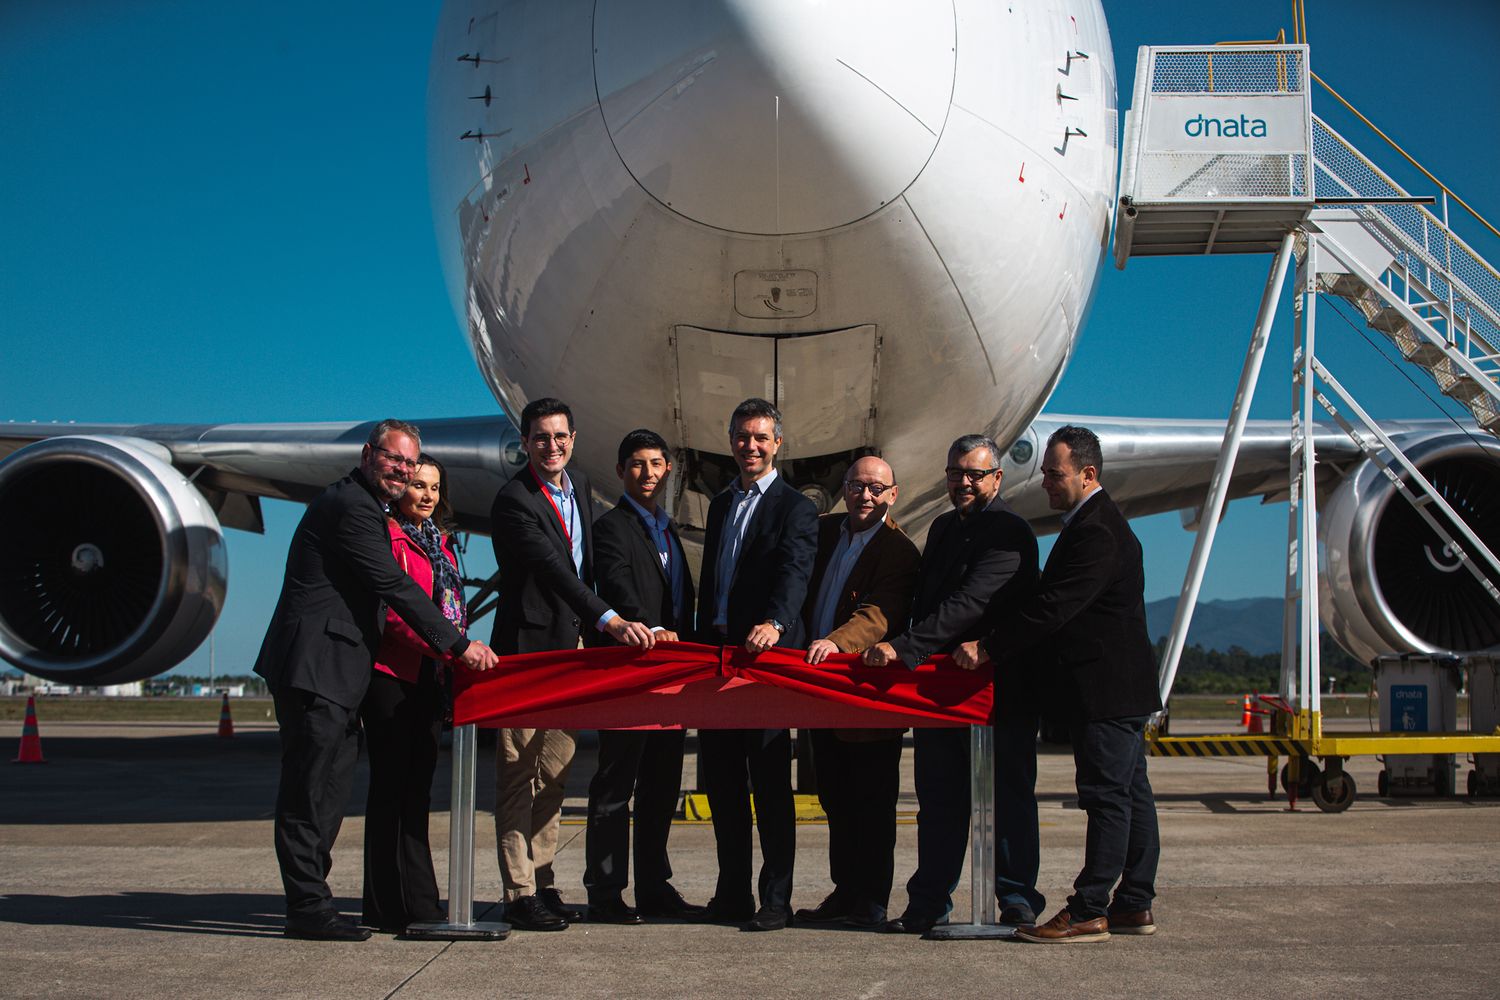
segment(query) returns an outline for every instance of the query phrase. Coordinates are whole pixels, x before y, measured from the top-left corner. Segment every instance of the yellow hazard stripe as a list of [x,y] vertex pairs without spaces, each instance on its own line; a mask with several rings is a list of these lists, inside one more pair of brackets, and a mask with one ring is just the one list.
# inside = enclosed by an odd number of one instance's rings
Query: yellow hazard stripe
[[[795,817],[798,822],[826,822],[826,816],[816,795],[796,794],[794,798]],[[706,795],[701,793],[690,793],[684,796],[683,805],[683,819],[691,821],[709,821],[712,815]],[[755,813],[754,798],[752,794],[751,808],[753,817]]]
[[1206,758],[1211,757],[1241,757],[1292,756],[1302,753],[1297,741],[1259,736],[1224,735],[1207,737],[1157,737],[1149,741],[1149,751],[1153,756]]

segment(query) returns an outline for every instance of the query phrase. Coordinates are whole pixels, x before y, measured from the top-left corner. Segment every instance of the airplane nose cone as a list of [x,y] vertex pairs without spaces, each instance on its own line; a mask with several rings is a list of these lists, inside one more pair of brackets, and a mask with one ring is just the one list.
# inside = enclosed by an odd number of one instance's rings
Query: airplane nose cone
[[931,155],[946,118],[954,83],[955,29],[952,5],[874,0],[598,0],[594,23],[594,75],[605,124],[624,165],[647,192],[675,212],[708,226],[748,234],[792,234],[832,229],[863,218],[897,197],[916,178]]

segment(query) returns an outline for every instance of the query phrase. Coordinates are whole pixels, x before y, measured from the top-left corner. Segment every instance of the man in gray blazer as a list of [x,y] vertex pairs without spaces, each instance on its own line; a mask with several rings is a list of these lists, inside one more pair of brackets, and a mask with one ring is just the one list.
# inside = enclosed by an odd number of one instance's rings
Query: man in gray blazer
[[310,503],[291,541],[282,590],[254,669],[268,681],[276,708],[283,750],[273,833],[286,896],[288,937],[336,940],[365,940],[371,934],[341,916],[335,908],[326,878],[349,793],[357,750],[358,707],[367,690],[388,604],[440,655],[445,654],[474,669],[492,668],[497,658],[484,643],[472,643],[449,624],[428,596],[393,560],[386,523],[387,507],[404,493],[420,452],[420,431],[410,424],[388,419],[376,425],[362,451],[360,465]]

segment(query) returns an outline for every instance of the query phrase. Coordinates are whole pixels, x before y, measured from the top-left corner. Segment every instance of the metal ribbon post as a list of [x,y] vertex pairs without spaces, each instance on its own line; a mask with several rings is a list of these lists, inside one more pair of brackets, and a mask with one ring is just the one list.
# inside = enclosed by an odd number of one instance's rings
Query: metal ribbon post
[[407,926],[403,936],[423,940],[504,940],[512,927],[506,922],[477,922],[473,920],[474,872],[475,783],[477,749],[477,728],[473,724],[453,728],[452,748],[451,811],[450,815],[448,921],[417,922]]
[[994,860],[995,826],[993,759],[993,730],[987,725],[970,726],[971,828],[970,860],[971,876],[971,922],[939,924],[923,935],[926,940],[947,940],[999,939],[1012,936],[1016,929],[996,923],[996,906]]

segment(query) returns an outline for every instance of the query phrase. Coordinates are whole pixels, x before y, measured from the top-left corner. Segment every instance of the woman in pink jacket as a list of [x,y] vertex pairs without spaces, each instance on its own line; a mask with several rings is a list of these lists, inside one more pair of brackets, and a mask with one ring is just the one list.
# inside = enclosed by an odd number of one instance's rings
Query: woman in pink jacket
[[[444,920],[431,857],[428,835],[430,796],[444,711],[444,662],[393,612],[389,611],[369,690],[360,708],[370,762],[365,831],[363,922],[386,932],[399,933],[411,922]],[[447,535],[451,517],[445,469],[431,456],[422,454],[405,493],[397,502],[388,524],[394,558],[433,598],[435,604],[461,632],[466,631],[467,615],[463,586]]]

